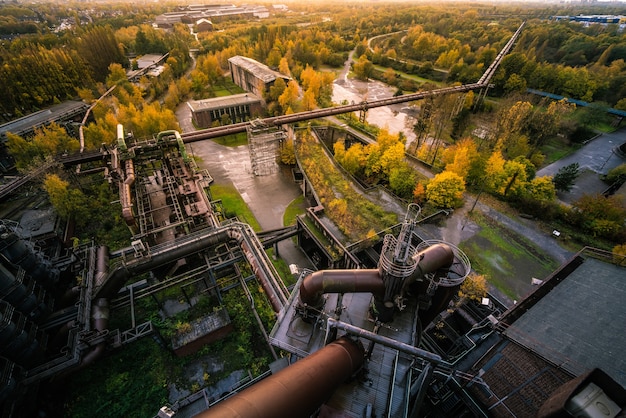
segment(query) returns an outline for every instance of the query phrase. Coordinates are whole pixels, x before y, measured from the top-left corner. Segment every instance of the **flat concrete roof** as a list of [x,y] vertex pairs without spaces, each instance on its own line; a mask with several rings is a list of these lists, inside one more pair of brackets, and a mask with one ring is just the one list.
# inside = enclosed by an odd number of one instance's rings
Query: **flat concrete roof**
[[265,82],[266,83],[273,81],[277,78],[289,79],[291,78],[278,72],[273,70],[267,66],[253,59],[247,57],[241,56],[235,56],[228,59],[229,62],[239,67],[243,68]]
[[188,101],[189,106],[193,112],[203,111],[209,109],[217,109],[249,104],[253,104],[261,102],[261,99],[251,93],[243,93],[234,95],[221,97],[212,98],[195,101]]
[[506,336],[576,375],[596,367],[601,369],[626,388],[626,335],[625,331],[626,317],[626,267],[622,267],[592,258],[586,257],[584,262],[519,318],[504,332]]
[[41,210],[28,210],[24,212],[20,221],[20,225],[22,228],[22,236],[25,238],[33,238],[54,233],[57,225],[58,218],[52,207]]

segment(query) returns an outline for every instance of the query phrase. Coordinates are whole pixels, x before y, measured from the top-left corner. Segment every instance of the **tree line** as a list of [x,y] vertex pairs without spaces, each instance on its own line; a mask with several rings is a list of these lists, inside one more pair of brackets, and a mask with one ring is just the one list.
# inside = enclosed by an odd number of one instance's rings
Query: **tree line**
[[55,45],[50,47],[38,42],[14,42],[9,50],[0,48],[0,84],[7,87],[3,93],[4,100],[0,101],[0,110],[5,117],[13,118],[21,116],[50,105],[75,97],[78,88],[92,88],[95,82],[103,82],[108,73],[108,68],[111,63],[123,63],[125,59],[110,27],[95,26],[85,30],[66,44]]

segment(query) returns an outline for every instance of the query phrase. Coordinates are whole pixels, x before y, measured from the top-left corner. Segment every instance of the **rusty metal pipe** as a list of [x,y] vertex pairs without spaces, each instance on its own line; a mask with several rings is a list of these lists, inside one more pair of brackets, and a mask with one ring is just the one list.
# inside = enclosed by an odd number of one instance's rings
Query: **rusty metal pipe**
[[106,279],[107,275],[109,271],[109,250],[108,246],[103,245],[98,247],[96,257],[96,267],[95,278],[94,282],[96,286],[101,286]]
[[341,293],[370,292],[381,297],[384,293],[385,287],[378,269],[355,269],[353,270],[327,270],[317,271],[305,277],[300,286],[300,303],[315,307],[319,307],[322,303],[322,295],[326,293]]
[[364,350],[361,344],[346,337],[342,337],[314,353],[235,395],[221,402],[195,417],[197,418],[274,418],[278,417],[309,418],[333,393],[337,388],[360,368],[364,360]]
[[454,261],[454,253],[451,247],[442,243],[433,245],[418,253],[413,257],[418,263],[417,268],[414,274],[422,276],[429,273],[432,273],[442,268],[447,268],[451,266]]
[[134,164],[132,159],[129,159],[125,161],[125,171],[126,179],[124,180],[124,184],[126,184],[130,186],[132,186],[135,180],[135,173]]

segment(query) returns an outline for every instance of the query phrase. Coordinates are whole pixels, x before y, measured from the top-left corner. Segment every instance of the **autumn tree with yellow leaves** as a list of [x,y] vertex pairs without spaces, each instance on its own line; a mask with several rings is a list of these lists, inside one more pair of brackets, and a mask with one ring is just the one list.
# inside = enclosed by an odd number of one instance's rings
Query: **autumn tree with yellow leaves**
[[462,177],[455,173],[450,171],[445,171],[438,174],[430,180],[426,188],[426,196],[429,202],[436,208],[457,208],[463,206],[463,194],[465,190],[465,184]]

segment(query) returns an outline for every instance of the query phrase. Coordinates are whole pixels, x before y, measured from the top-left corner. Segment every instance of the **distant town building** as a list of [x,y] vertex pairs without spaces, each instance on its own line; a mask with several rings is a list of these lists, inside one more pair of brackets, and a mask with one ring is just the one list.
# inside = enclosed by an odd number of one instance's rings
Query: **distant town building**
[[274,70],[263,64],[251,58],[240,56],[235,56],[228,59],[229,64],[229,68],[233,82],[245,90],[253,93],[260,97],[264,95],[279,77],[288,82],[291,78]]
[[156,54],[147,54],[133,60],[132,61],[133,65],[132,66],[133,69],[127,72],[127,78],[132,82],[138,82],[142,76],[157,77],[164,71],[164,64],[170,53],[164,55]]
[[587,26],[591,24],[601,24],[605,25],[612,24],[619,24],[622,29],[626,23],[626,17],[619,15],[581,15],[583,14],[575,16],[564,15],[558,16],[552,16],[551,19],[555,21],[566,21],[577,22]]
[[176,23],[194,24],[201,19],[206,19],[211,22],[215,22],[233,19],[261,19],[270,17],[270,11],[266,6],[256,5],[243,5],[239,7],[232,5],[222,5],[214,4],[212,5],[190,5],[173,12],[165,13],[156,17],[154,24],[157,27],[166,29],[171,27]]
[[174,24],[182,22],[182,17],[186,14],[179,12],[175,12],[173,13],[167,13],[160,15],[155,18],[154,26],[163,29],[168,29],[173,28]]
[[197,20],[195,24],[196,26],[196,31],[199,32],[205,32],[212,31],[213,29],[213,24],[210,20],[203,18],[198,20]]
[[146,54],[136,59],[137,65],[137,69],[144,69],[162,63],[166,57],[165,55],[157,54]]
[[262,109],[262,100],[253,94],[249,93],[245,93],[236,95],[193,101],[187,103],[192,112],[192,119],[197,128],[207,128],[212,126],[215,121],[222,123],[224,115],[228,115],[230,122],[234,123],[246,121],[257,115],[259,115]]

